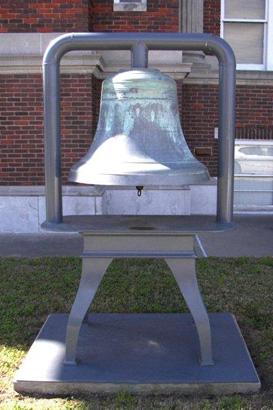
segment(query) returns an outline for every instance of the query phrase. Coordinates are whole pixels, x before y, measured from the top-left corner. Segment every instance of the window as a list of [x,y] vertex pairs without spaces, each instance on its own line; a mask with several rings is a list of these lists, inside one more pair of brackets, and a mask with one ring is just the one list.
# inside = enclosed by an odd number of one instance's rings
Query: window
[[272,211],[273,207],[273,140],[245,140],[239,139],[235,141],[235,160],[234,169],[235,173],[234,182],[234,201],[235,209],[242,211]]
[[146,11],[147,9],[147,0],[114,0],[114,11]]
[[221,35],[232,47],[235,53],[238,69],[253,70],[273,70],[273,0],[222,0],[221,5]]

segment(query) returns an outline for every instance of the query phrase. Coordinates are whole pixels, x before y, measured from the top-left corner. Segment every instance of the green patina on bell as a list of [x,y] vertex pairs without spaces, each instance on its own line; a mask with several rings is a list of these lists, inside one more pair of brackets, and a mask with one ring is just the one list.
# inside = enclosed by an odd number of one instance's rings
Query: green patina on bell
[[121,186],[177,186],[202,183],[210,180],[207,168],[194,157],[188,147],[184,137],[179,118],[176,84],[174,80],[157,70],[151,69],[139,69],[124,71],[109,77],[103,82],[99,120],[95,137],[87,154],[71,168],[69,181],[86,184]]

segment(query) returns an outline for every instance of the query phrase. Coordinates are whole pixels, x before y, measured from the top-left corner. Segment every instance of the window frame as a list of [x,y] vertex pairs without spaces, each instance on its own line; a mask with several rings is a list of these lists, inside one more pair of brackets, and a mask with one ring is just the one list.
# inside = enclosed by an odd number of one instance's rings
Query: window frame
[[273,42],[273,0],[265,0],[265,19],[236,18],[225,18],[224,14],[225,6],[225,0],[221,0],[221,14],[220,18],[221,22],[220,29],[220,36],[224,39],[224,23],[264,23],[264,31],[263,54],[263,64],[237,64],[236,68],[239,70],[261,70],[259,71],[269,70],[267,71],[273,70],[273,49],[272,44],[270,48],[270,38]]

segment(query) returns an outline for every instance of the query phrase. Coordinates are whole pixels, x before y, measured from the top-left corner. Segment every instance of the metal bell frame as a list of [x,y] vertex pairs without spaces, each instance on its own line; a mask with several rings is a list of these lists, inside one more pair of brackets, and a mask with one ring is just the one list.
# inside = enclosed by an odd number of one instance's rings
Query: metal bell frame
[[60,60],[68,52],[76,50],[131,50],[132,62],[132,68],[148,68],[148,50],[200,50],[207,54],[214,54],[219,60],[219,149],[217,191],[217,223],[223,227],[231,225],[233,217],[233,176],[235,121],[235,80],[236,64],[233,51],[227,42],[220,38],[211,34],[187,33],[75,33],[62,35],[52,42],[44,55],[43,64],[44,114],[45,164],[46,216],[45,227],[58,229],[63,221],[62,202],[61,167],[60,105]]
[[[227,393],[244,393],[257,392],[260,388],[260,381],[235,319],[231,314],[220,314],[214,327],[214,345],[213,350],[210,321],[199,290],[195,270],[195,257],[194,237],[201,224],[205,230],[215,230],[211,223],[206,225],[207,216],[196,218],[194,226],[190,226],[191,217],[151,216],[149,222],[154,230],[141,232],[147,227],[145,217],[119,217],[89,216],[93,220],[77,230],[83,236],[82,273],[78,291],[69,315],[50,315],[36,339],[14,382],[15,389],[19,392],[46,394],[74,394],[78,392],[114,392],[122,390],[152,392],[180,391],[186,393],[206,392]],[[68,51],[87,49],[132,49],[132,67],[146,68],[148,49],[183,50],[201,50],[215,54],[220,62],[220,103],[217,224],[218,231],[232,226],[234,113],[235,81],[235,59],[231,48],[225,41],[212,35],[171,33],[167,34],[151,34],[125,33],[97,34],[66,34],[51,43],[44,57],[45,149],[47,216],[46,228],[61,230],[67,223],[62,217],[61,169],[60,152],[60,112],[59,67],[61,57]],[[82,324],[85,318],[84,332],[90,328],[87,312],[106,269],[114,257],[164,258],[169,266],[191,313],[198,335],[200,352],[198,369],[196,358],[189,354],[186,345],[181,349],[182,338],[177,337],[177,329],[183,327],[185,333],[185,316],[176,316],[170,330],[176,334],[171,338],[165,329],[170,319],[165,317],[160,322],[157,314],[149,316],[140,332],[139,324],[143,317],[137,319],[131,314],[126,315],[126,327],[120,325],[121,316],[117,315],[115,324],[112,315],[100,316],[102,325],[96,329],[104,329],[103,320],[111,322],[112,333],[106,338],[104,331],[98,334],[97,344],[101,349],[97,364],[93,362],[93,351],[86,342],[81,345],[81,354],[85,358],[83,362],[77,355],[77,346]],[[141,356],[142,348],[133,350],[127,346],[135,346],[134,334],[138,337],[144,335],[147,341],[151,338],[150,329],[156,327],[156,340],[163,322],[164,352],[170,352],[164,363],[172,362],[172,366],[163,372],[157,349]],[[113,340],[117,340],[118,356],[122,350],[122,359],[112,361],[109,371],[109,357],[117,352],[113,348]],[[120,333],[127,349],[120,349]],[[134,232],[135,219],[143,225]],[[180,368],[181,363],[186,363],[185,373]],[[192,341],[194,336],[190,326],[188,330]]]

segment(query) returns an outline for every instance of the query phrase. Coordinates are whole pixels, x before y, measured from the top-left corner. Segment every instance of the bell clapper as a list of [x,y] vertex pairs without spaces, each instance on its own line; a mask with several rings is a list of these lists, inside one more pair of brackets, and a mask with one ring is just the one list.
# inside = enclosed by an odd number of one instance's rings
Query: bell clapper
[[136,186],[137,192],[138,197],[140,197],[142,193],[142,191],[144,187],[142,186]]

